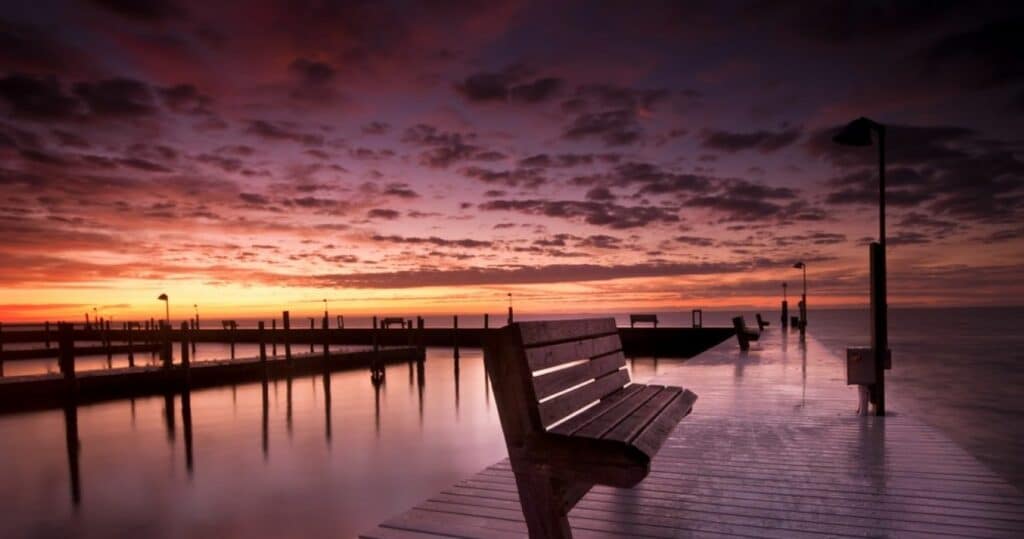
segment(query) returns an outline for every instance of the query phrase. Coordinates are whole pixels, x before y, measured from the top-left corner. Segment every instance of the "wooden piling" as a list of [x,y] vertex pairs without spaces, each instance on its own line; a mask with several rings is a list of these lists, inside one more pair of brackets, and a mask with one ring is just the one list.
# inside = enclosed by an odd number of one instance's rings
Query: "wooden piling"
[[72,325],[67,323],[60,323],[58,326],[58,366],[61,373],[66,380],[73,380],[76,378],[75,369],[74,346],[74,339]]
[[173,355],[171,333],[171,327],[166,321],[160,321],[160,335],[162,362],[164,367],[168,369],[172,367],[173,361]]
[[417,316],[417,346],[419,351],[419,355],[420,359],[425,358],[425,352],[424,329],[425,327],[424,320],[421,316]]
[[378,329],[378,317],[374,315],[372,322],[373,326],[372,339],[373,352],[379,352]]
[[126,325],[126,335],[128,347],[128,357],[129,367],[134,367],[134,359],[133,342],[132,327],[136,322],[128,322]]
[[326,371],[326,362],[329,357],[329,321],[327,316],[322,317],[323,343],[323,354],[325,362],[325,373]]
[[488,329],[489,327],[489,314],[484,313],[484,329]]
[[513,322],[513,310],[511,306],[509,306],[508,309],[508,325],[511,325]]
[[3,375],[3,340],[2,323],[0,323],[0,377],[4,376]]
[[289,329],[290,329],[290,315],[289,311],[283,311],[282,315],[283,319],[283,333],[286,361],[289,366],[292,366],[292,357],[291,353]]
[[265,337],[265,325],[263,321],[259,321],[257,330],[259,347],[259,356],[261,364],[266,365],[267,359]]
[[44,331],[45,349],[51,349],[50,325],[50,321],[45,321],[44,324]]
[[459,350],[458,337],[458,316],[454,314],[453,319],[453,355],[456,360],[458,360],[460,356]]
[[185,371],[187,378],[190,368],[190,349],[189,342],[191,337],[189,327],[189,323],[184,320],[181,324],[181,364]]
[[229,327],[230,359],[233,360],[235,359],[235,350],[236,332],[237,324],[232,321],[232,323]]
[[276,324],[276,319],[272,319],[272,354],[276,359],[277,355],[277,350],[276,346],[277,344],[276,333],[277,329]]
[[110,333],[110,322],[108,319],[103,325],[103,342],[107,357],[108,364],[108,368],[111,366],[112,358],[111,342]]

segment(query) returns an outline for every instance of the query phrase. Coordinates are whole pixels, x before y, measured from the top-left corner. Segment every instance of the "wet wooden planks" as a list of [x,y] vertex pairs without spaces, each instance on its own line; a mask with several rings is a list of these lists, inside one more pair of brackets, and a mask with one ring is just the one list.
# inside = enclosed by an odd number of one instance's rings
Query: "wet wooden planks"
[[[657,383],[686,385],[702,396],[689,419],[678,426],[653,461],[650,475],[634,489],[594,487],[569,514],[575,537],[1024,537],[1024,496],[933,427],[894,408],[888,418],[860,417],[853,414],[857,398],[842,380],[842,363],[811,339],[804,345],[782,340],[782,332],[769,330],[759,346],[742,355],[730,341],[655,379]],[[431,497],[415,508],[365,533],[363,537],[526,537],[513,477],[505,460]]]

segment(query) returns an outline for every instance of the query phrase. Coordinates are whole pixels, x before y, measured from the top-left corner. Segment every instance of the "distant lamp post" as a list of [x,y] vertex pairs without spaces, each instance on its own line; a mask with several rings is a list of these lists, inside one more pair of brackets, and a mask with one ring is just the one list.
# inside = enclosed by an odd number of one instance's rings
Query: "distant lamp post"
[[803,290],[799,306],[800,324],[799,328],[802,333],[805,329],[807,324],[807,292],[806,269],[806,264],[801,261],[794,264],[793,268],[803,270]]
[[165,318],[169,328],[170,325],[169,318],[169,301],[168,297],[166,293],[161,293],[157,299],[165,302]]
[[328,318],[328,301],[325,297],[325,299],[323,299],[324,307],[324,319]]
[[194,323],[194,327],[197,331],[199,328],[199,321],[198,306],[199,305],[195,304],[193,305],[194,309],[194,317],[195,315]]
[[887,313],[887,299],[885,209],[886,194],[885,181],[885,126],[867,118],[861,117],[849,123],[833,137],[833,141],[840,145],[860,147],[871,146],[873,131],[877,138],[879,162],[879,237],[877,243],[872,243],[869,250],[870,256],[872,327],[871,335],[875,366],[875,382],[870,398],[874,402],[877,415],[885,415],[884,371],[888,364]]
[[787,290],[788,284],[783,281],[782,286],[784,297],[781,308],[781,327],[784,329],[788,328],[788,299]]

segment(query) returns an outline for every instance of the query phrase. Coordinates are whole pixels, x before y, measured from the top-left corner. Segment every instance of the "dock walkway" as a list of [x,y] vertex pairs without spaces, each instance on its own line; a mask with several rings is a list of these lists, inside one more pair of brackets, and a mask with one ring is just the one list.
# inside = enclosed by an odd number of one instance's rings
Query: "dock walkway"
[[[809,336],[802,344],[798,333],[771,329],[745,354],[731,339],[655,378],[652,382],[685,386],[700,395],[691,416],[681,422],[653,462],[651,474],[633,490],[595,486],[569,514],[575,537],[768,537],[772,538],[835,537],[1024,537],[1024,496],[944,435],[917,418],[901,414],[898,395],[892,395],[887,418],[856,416],[856,389],[845,385],[845,363]],[[414,508],[365,533],[362,537],[382,539],[441,537],[526,537],[526,530],[508,461],[502,461],[439,493]]]

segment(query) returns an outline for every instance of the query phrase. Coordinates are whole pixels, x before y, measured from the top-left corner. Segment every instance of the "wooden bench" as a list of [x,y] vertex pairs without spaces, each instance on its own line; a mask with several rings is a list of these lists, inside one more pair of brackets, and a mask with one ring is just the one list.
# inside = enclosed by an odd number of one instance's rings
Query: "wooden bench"
[[749,350],[749,342],[759,340],[760,335],[759,331],[747,328],[745,321],[743,316],[739,316],[732,318],[732,320],[736,334],[741,350]]
[[630,314],[630,327],[632,328],[637,323],[652,323],[653,327],[657,328],[658,322],[657,315],[653,314]]
[[760,331],[764,331],[764,330],[766,326],[770,326],[770,322],[768,321],[763,320],[762,315],[761,317],[760,313],[756,313],[756,319]]
[[571,538],[567,514],[594,484],[631,488],[649,473],[651,460],[676,426],[691,410],[697,395],[681,388],[631,383],[614,318],[578,320],[519,322],[488,333],[484,338],[485,366],[491,381],[525,520],[532,538]]

